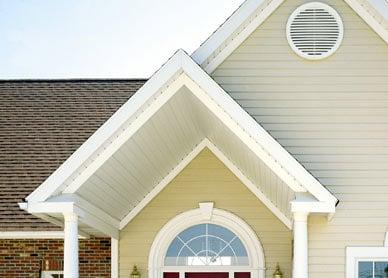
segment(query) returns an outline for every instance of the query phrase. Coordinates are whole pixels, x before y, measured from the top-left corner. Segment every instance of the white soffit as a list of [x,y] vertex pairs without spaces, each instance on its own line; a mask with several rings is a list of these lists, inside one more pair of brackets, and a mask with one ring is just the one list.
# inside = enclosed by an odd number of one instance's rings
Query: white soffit
[[[202,139],[206,137],[216,142],[222,150],[236,166],[240,166],[248,177],[254,181],[255,169],[249,174],[248,168],[255,164],[252,159],[257,159],[272,171],[282,182],[295,191],[308,191],[319,201],[336,203],[337,199],[331,194],[283,148],[184,52],[180,50],[131,98],[37,189],[27,197],[28,205],[45,201],[49,198],[63,193],[67,194],[80,193],[85,197],[89,193],[92,197],[94,193],[81,186],[89,182],[101,192],[117,197],[110,200],[104,199],[100,201],[107,203],[118,203],[117,207],[108,204],[103,210],[110,211],[115,217],[122,216],[128,201],[121,191],[114,188],[108,190],[101,178],[105,173],[121,167],[118,162],[106,163],[111,159],[125,159],[125,155],[132,154],[134,162],[139,163],[142,169],[138,169],[139,173],[146,176],[149,169],[159,173],[160,177],[149,175],[146,185],[141,183],[138,177],[132,175],[133,191],[124,193],[131,194],[138,202],[145,198],[146,192],[139,190],[145,188],[150,192],[155,184],[175,166],[173,160],[180,160]],[[178,138],[167,134],[162,140],[153,129],[156,124],[181,131]],[[168,151],[168,147],[164,149],[152,142],[155,138],[170,144],[172,162],[164,162],[165,155],[161,151]],[[144,152],[153,153],[154,157],[149,161],[140,162],[140,158],[146,158]],[[188,103],[178,97],[196,96]],[[135,169],[137,164],[123,166]],[[122,148],[130,152],[117,152]],[[239,141],[241,148],[235,148]],[[225,137],[235,141],[225,141]],[[157,118],[166,117],[163,121]],[[114,179],[120,179],[118,174]],[[190,127],[183,130],[183,126]],[[137,147],[131,150],[132,145]],[[175,140],[180,141],[174,144]]]
[[[211,73],[258,27],[286,0],[246,0],[197,50],[195,50],[191,56],[207,73]],[[388,4],[386,0],[344,0],[387,44],[388,42]]]
[[[299,185],[291,188],[264,163],[226,126],[186,88],[182,88],[137,132],[88,179],[75,193],[91,203],[96,204],[103,210],[119,219],[123,219],[128,213],[132,211],[145,199],[152,199],[154,189],[158,187],[167,176],[176,177],[183,167],[177,167],[194,149],[196,154],[207,146],[225,164],[230,163],[232,168],[238,169],[243,183],[247,184],[246,180],[253,185],[252,190],[260,194],[260,200],[278,211],[286,217],[291,219],[290,208],[290,201],[295,199],[295,191],[305,191]],[[191,161],[195,156],[194,154],[187,162]]]

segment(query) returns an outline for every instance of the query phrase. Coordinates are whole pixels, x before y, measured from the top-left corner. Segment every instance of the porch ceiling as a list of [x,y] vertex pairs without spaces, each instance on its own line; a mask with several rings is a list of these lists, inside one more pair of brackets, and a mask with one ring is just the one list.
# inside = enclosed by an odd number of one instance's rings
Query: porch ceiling
[[291,228],[290,209],[294,212],[301,210],[310,212],[333,213],[337,199],[329,192],[286,151],[195,63],[182,51],[178,51],[151,79],[50,176],[45,182],[26,198],[27,203],[20,203],[21,208],[55,223],[64,223],[58,220],[58,213],[74,213],[79,216],[80,222],[118,239],[119,231],[199,153],[202,148],[208,147],[287,227]]
[[290,218],[290,201],[295,198],[294,192],[275,174],[235,135],[184,86],[156,113],[74,193],[98,207],[120,221],[143,200],[166,176],[170,174],[181,161],[205,138],[209,139],[286,217]]

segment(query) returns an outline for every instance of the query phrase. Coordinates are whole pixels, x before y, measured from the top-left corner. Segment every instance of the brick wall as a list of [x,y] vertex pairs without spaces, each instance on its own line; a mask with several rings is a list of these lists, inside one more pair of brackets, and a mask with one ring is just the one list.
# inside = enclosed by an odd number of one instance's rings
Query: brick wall
[[[24,240],[0,240],[0,278],[10,278],[31,277],[38,278],[41,270],[63,270],[63,240],[57,239],[28,239]],[[110,239],[100,238],[92,238],[79,241],[80,278],[84,278],[110,277]]]

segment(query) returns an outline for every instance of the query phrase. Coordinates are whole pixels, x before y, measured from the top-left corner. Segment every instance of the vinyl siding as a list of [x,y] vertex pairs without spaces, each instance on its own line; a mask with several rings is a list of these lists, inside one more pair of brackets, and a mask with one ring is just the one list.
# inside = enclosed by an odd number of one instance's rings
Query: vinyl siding
[[256,233],[263,246],[265,256],[268,278],[272,277],[275,265],[279,261],[286,278],[290,277],[292,246],[292,233],[237,179],[209,150],[205,149],[153,200],[120,232],[119,250],[120,277],[129,277],[130,270],[134,264],[138,265],[143,277],[147,277],[148,254],[154,238],[159,230],[170,220],[178,214],[198,207],[198,202],[210,201],[214,202],[215,207],[232,212],[246,221]]
[[340,200],[335,217],[328,223],[324,217],[309,217],[309,266],[310,278],[345,278],[345,246],[382,246],[388,223],[388,47],[344,1],[325,1],[339,12],[344,22],[344,40],[336,53],[327,59],[319,61],[308,61],[297,56],[288,45],[285,34],[285,26],[288,18],[295,8],[308,1],[300,0],[288,0],[244,42],[212,73],[213,78],[323,184]]

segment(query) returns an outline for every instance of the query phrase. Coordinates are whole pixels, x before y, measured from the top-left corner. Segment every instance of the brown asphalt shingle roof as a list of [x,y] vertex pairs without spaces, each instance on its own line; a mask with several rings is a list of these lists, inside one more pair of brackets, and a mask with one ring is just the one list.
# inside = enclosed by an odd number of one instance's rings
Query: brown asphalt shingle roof
[[19,209],[18,204],[37,187],[55,170],[124,103],[144,84],[145,80],[68,80],[0,81],[0,231],[33,230],[57,230],[57,227],[31,215]]

